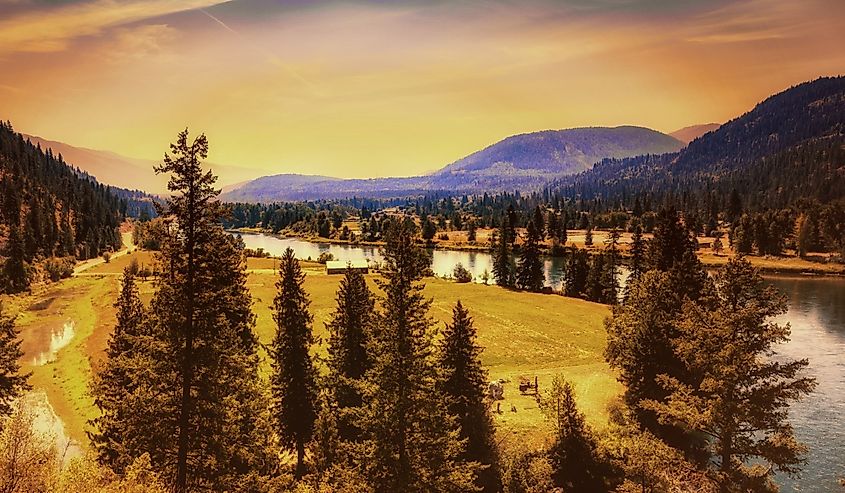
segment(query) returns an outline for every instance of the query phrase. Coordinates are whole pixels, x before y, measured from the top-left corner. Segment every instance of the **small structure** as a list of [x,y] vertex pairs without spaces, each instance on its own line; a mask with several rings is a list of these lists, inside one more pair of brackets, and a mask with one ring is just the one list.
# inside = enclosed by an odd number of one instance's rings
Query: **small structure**
[[366,260],[353,260],[349,261],[326,261],[326,273],[330,275],[335,274],[344,274],[347,268],[348,267],[364,274],[368,274],[369,265]]
[[489,382],[488,387],[488,396],[491,400],[495,401],[504,399],[504,381],[500,379]]
[[538,380],[537,376],[535,376],[532,383],[530,378],[522,376],[524,377],[520,377],[519,386],[519,390],[521,394],[532,394],[539,395]]

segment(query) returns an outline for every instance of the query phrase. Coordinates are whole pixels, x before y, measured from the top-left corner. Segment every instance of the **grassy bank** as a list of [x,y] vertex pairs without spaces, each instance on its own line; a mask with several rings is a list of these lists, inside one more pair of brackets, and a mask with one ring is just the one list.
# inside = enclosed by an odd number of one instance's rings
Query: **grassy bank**
[[[613,374],[602,359],[605,337],[602,321],[610,313],[606,306],[558,296],[507,291],[499,287],[457,283],[427,278],[425,294],[434,300],[430,314],[440,327],[450,318],[452,305],[459,299],[469,308],[478,328],[480,344],[485,348],[481,358],[492,379],[505,379],[505,398],[495,419],[504,434],[515,435],[519,440],[540,441],[545,435],[545,424],[534,397],[520,395],[517,387],[520,376],[537,377],[542,392],[555,374],[563,374],[575,384],[580,405],[593,426],[602,427],[607,423],[607,405],[622,391]],[[100,363],[115,317],[112,304],[117,295],[119,273],[134,257],[140,263],[152,262],[152,255],[146,252],[135,252],[88,269],[83,275],[54,284],[37,294],[15,298],[12,309],[18,313],[18,324],[27,353],[25,369],[32,372],[31,382],[34,387],[44,389],[71,437],[87,446],[86,423],[97,414],[88,392],[90,377]],[[250,259],[248,286],[253,297],[257,323],[256,330],[261,342],[269,343],[275,331],[270,309],[275,292],[274,259]],[[326,325],[335,306],[334,295],[341,277],[325,275],[322,264],[303,263],[306,274],[305,286],[311,297],[315,333],[322,341],[315,349],[316,354],[325,355]],[[31,356],[53,327],[59,327],[69,319],[75,322],[76,334],[67,346],[59,350],[54,361],[41,366],[33,366]],[[142,298],[148,301],[154,289],[153,282],[141,283]],[[263,369],[265,376],[270,370],[265,358]],[[367,277],[375,290],[375,275]]]

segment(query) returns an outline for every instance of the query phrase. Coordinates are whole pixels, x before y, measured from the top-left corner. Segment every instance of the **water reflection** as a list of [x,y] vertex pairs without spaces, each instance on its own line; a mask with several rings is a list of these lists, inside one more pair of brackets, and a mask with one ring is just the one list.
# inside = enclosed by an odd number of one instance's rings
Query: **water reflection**
[[59,350],[60,350],[69,344],[75,335],[75,321],[69,320],[60,327],[55,327],[51,330],[49,342],[46,348],[42,349],[32,358],[32,366],[41,366],[50,362],[54,361]]
[[44,391],[30,391],[22,397],[24,409],[32,413],[32,429],[37,433],[53,444],[64,466],[73,458],[82,455],[82,449],[79,443],[71,439],[66,433],[64,423],[55,412]]
[[783,491],[822,492],[839,491],[838,478],[845,477],[845,279],[788,277],[767,278],[767,281],[788,295],[789,312],[778,319],[780,323],[789,323],[792,330],[791,341],[777,349],[780,354],[791,359],[807,358],[809,362],[809,373],[817,378],[818,386],[815,392],[791,409],[790,414],[798,438],[810,447],[807,463],[800,479],[779,478]]

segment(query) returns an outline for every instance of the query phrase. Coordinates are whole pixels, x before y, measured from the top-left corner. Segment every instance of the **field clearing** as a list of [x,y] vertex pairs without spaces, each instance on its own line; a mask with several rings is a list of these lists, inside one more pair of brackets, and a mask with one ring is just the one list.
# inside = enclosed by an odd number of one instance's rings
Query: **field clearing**
[[[622,391],[613,371],[604,362],[602,354],[605,344],[603,320],[610,312],[607,306],[559,296],[509,291],[495,286],[456,283],[427,277],[425,295],[433,300],[430,313],[438,328],[451,318],[452,305],[460,298],[475,320],[483,352],[482,361],[489,371],[491,379],[505,379],[505,398],[499,405],[500,413],[493,413],[502,433],[537,444],[545,439],[547,428],[533,395],[520,395],[517,387],[520,376],[538,379],[541,393],[548,387],[554,375],[561,374],[575,384],[579,406],[592,426],[600,429],[606,425],[608,406]],[[26,353],[23,370],[33,372],[31,382],[34,387],[44,389],[58,416],[64,420],[69,437],[87,446],[87,421],[97,415],[88,391],[88,382],[100,364],[115,318],[114,302],[123,268],[134,258],[141,264],[152,264],[153,256],[148,252],[136,251],[87,269],[82,275],[50,286],[37,294],[14,298],[10,310],[19,314],[17,322]],[[253,309],[257,316],[256,332],[262,343],[270,343],[275,330],[270,307],[276,292],[276,259],[249,259],[248,287],[254,300]],[[319,356],[325,356],[326,325],[335,306],[335,292],[342,276],[325,274],[323,265],[303,262],[306,289],[310,295],[315,335],[321,340],[314,349]],[[37,366],[30,356],[46,343],[44,334],[70,320],[74,321],[75,333],[69,344],[58,350],[53,361]],[[142,299],[148,303],[154,289],[154,281],[139,282]],[[376,275],[368,275],[368,281],[377,293]],[[261,370],[265,376],[269,373],[269,362],[265,359]]]

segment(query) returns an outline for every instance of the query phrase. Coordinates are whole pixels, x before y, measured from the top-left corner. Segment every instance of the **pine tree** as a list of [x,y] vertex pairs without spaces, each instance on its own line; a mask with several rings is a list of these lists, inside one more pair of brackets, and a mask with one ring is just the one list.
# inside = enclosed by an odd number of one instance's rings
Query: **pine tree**
[[540,239],[538,231],[532,219],[528,224],[527,229],[526,239],[520,251],[520,257],[516,277],[517,286],[521,289],[536,292],[542,290],[545,278],[544,277],[542,261],[540,257],[539,244]]
[[599,303],[610,303],[608,299],[610,287],[607,283],[607,274],[608,268],[606,255],[602,254],[592,255],[586,282],[586,287],[585,296],[587,300]]
[[316,414],[317,389],[315,368],[309,351],[314,341],[311,328],[312,317],[308,310],[310,302],[303,286],[305,278],[291,248],[287,248],[281,258],[279,268],[279,279],[276,284],[277,292],[273,307],[273,316],[277,326],[277,331],[270,349],[273,371],[271,382],[273,398],[273,416],[283,448],[295,450],[297,455],[296,478],[301,478],[304,471],[305,446],[311,440]]
[[560,224],[558,232],[558,238],[561,245],[565,245],[568,239],[567,224],[568,226],[568,213],[564,210],[561,214],[560,220]]
[[588,251],[574,247],[567,260],[565,274],[564,289],[566,296],[575,297],[583,297],[587,291],[587,287],[590,270],[589,261],[589,256]]
[[120,473],[144,452],[138,445],[139,441],[130,439],[132,426],[129,422],[136,419],[143,420],[143,416],[135,416],[136,408],[133,394],[141,378],[138,374],[148,364],[145,360],[149,355],[144,337],[145,309],[140,299],[133,275],[129,270],[125,270],[122,278],[120,294],[114,305],[116,309],[116,323],[107,345],[105,366],[95,375],[91,388],[95,404],[102,414],[90,422],[97,431],[89,434],[99,462]]
[[360,388],[362,379],[371,366],[366,349],[373,330],[374,320],[374,299],[361,272],[347,267],[336,296],[336,309],[328,326],[329,333],[327,366],[329,370],[328,382],[332,389],[333,399],[338,409],[337,425],[339,436],[345,441],[353,441],[359,438],[359,428],[355,423],[357,419],[356,415],[363,402]]
[[149,354],[131,397],[138,407],[132,417],[140,416],[142,421],[125,420],[126,434],[120,443],[136,443],[131,447],[149,453],[152,462],[178,493],[193,489],[231,490],[246,475],[266,474],[268,470],[269,429],[266,416],[267,398],[259,385],[258,362],[258,341],[253,331],[255,318],[251,311],[252,299],[246,287],[245,258],[235,238],[223,231],[218,221],[222,212],[213,187],[216,178],[200,166],[209,149],[205,136],[201,135],[191,143],[186,129],[179,136],[157,171],[171,174],[168,187],[173,194],[167,202],[166,213],[170,223],[163,231],[164,236],[159,261],[165,272],[147,312],[144,349]]
[[508,241],[506,219],[503,219],[498,234],[494,235],[493,248],[493,277],[498,285],[507,288],[513,287],[515,281],[513,261],[510,246]]
[[488,380],[487,373],[481,365],[480,356],[482,350],[476,343],[476,329],[468,312],[459,300],[454,308],[451,324],[447,323],[443,332],[440,346],[438,366],[442,374],[439,384],[440,395],[446,396],[449,413],[457,417],[460,428],[460,438],[466,440],[466,451],[462,456],[463,460],[478,462],[485,468],[480,472],[477,484],[486,492],[500,491],[501,487],[498,468],[497,452],[494,440],[494,426],[485,401],[485,391]]
[[629,286],[632,282],[636,282],[641,276],[645,267],[645,257],[644,259],[646,245],[642,235],[642,228],[638,223],[635,227],[632,236],[632,241],[630,249],[631,258],[630,269],[630,276],[628,280]]
[[434,346],[431,320],[427,314],[431,302],[423,297],[421,279],[430,262],[426,253],[414,244],[413,225],[406,221],[392,221],[386,233],[384,281],[379,282],[385,296],[370,348],[373,365],[367,376],[363,425],[365,431],[367,456],[361,458],[361,464],[376,492],[472,491],[478,465],[460,461],[464,449],[454,417],[450,416],[436,387],[438,374],[432,357]]
[[613,316],[605,321],[608,338],[605,356],[610,365],[620,371],[619,380],[625,385],[625,400],[641,424],[650,430],[662,436],[673,431],[659,428],[655,413],[642,408],[642,400],[663,401],[669,393],[656,382],[660,374],[669,374],[686,382],[688,375],[684,366],[675,353],[673,341],[677,334],[675,321],[681,302],[668,273],[649,271],[642,275],[638,282],[631,285],[625,303],[613,307]]
[[23,355],[20,346],[21,342],[18,337],[18,333],[15,327],[14,319],[4,313],[3,306],[0,302],[0,418],[10,415],[12,411],[12,403],[26,391],[31,388],[27,382],[29,374],[20,374],[20,365],[19,361]]
[[589,225],[586,229],[585,234],[585,246],[590,248],[593,244],[593,236],[592,229]]
[[670,207],[666,207],[659,212],[652,239],[649,243],[648,252],[649,268],[669,273],[675,289],[680,295],[695,300],[700,296],[706,284],[707,277],[702,265],[696,254],[697,242],[691,233],[681,221],[676,211]]
[[545,237],[545,219],[541,208],[539,205],[535,207],[532,220],[537,231],[537,235],[541,242]]
[[645,406],[655,411],[667,423],[683,423],[689,430],[709,437],[707,444],[712,459],[706,462],[716,475],[722,492],[759,491],[778,491],[771,477],[776,472],[795,474],[799,472],[807,447],[797,441],[787,417],[788,406],[811,392],[815,386],[815,379],[801,375],[808,364],[807,360],[773,359],[774,347],[789,340],[790,326],[771,323],[771,318],[786,312],[786,297],[764,282],[758,271],[744,258],[730,260],[715,278],[716,294],[698,304],[686,303],[677,326],[679,333],[674,343],[678,355],[691,373],[699,376],[698,383],[688,384],[671,375],[660,375],[660,382],[670,394],[668,400],[648,401]]
[[30,279],[29,267],[25,260],[25,254],[24,243],[17,226],[12,226],[9,233],[9,237],[7,241],[5,254],[6,258],[3,271],[7,287],[7,291],[11,293],[16,293],[24,291],[29,287]]
[[541,402],[540,407],[547,419],[552,422],[554,433],[554,440],[549,451],[554,470],[553,478],[555,485],[566,491],[589,493],[607,491],[600,462],[597,458],[596,443],[591,431],[585,422],[583,414],[578,411],[575,400],[574,391],[570,383],[555,375],[549,391]]

